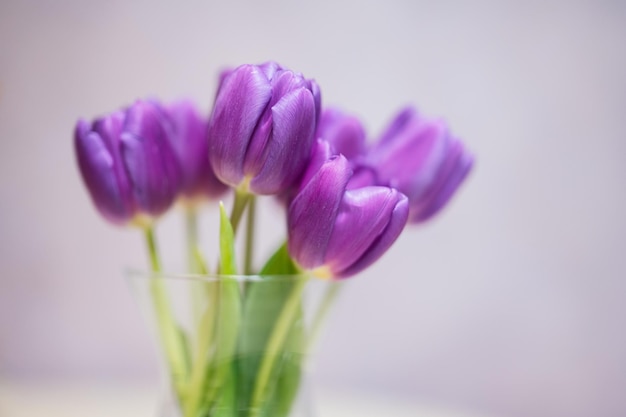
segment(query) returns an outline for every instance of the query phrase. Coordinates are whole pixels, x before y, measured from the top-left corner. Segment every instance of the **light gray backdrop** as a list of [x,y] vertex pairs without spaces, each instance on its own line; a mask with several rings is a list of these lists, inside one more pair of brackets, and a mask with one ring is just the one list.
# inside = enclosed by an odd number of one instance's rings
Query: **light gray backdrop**
[[[120,272],[127,265],[144,265],[143,245],[138,233],[109,227],[94,211],[78,176],[70,139],[77,116],[90,118],[141,97],[156,95],[164,99],[190,95],[208,112],[215,91],[217,71],[224,66],[273,59],[318,79],[326,104],[338,104],[361,116],[374,136],[398,107],[411,101],[431,116],[443,115],[478,157],[477,167],[453,203],[430,225],[407,231],[380,263],[352,281],[331,321],[318,360],[318,383],[331,387],[383,393],[507,416],[626,416],[626,305],[626,185],[626,5],[622,1],[490,2],[340,0],[336,1],[158,2],[3,1],[0,5],[0,378],[148,378],[156,375],[152,346]],[[170,214],[159,231],[169,263],[180,261],[180,218]],[[260,242],[269,249],[279,237],[267,212],[262,220],[269,237]],[[214,210],[202,222],[207,232],[215,222]]]

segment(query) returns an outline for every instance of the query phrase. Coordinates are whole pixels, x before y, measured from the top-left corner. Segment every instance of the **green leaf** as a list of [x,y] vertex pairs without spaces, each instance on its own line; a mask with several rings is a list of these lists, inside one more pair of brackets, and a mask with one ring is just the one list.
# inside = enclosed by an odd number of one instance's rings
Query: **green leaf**
[[276,378],[276,386],[272,395],[272,400],[271,417],[284,417],[288,416],[293,402],[297,394],[299,389],[305,350],[305,332],[302,308],[300,307],[298,313],[286,341],[282,361],[278,366]]
[[208,377],[206,399],[206,407],[211,408],[224,395],[228,395],[228,386],[231,382],[231,370],[237,355],[236,349],[241,320],[241,297],[239,283],[235,278],[228,276],[237,274],[234,246],[234,235],[232,227],[222,203],[220,205],[220,271],[223,276],[219,280],[218,319],[216,331],[216,349],[213,357],[212,366]]
[[229,371],[219,396],[213,409],[210,415],[212,417],[237,417],[238,411],[236,401],[236,384],[235,375],[231,368]]
[[283,278],[270,276],[261,281],[248,283],[244,307],[241,333],[239,344],[240,359],[238,365],[238,372],[239,388],[242,396],[247,399],[247,406],[249,404],[261,361],[264,357],[267,343],[285,302],[291,291],[293,283]]
[[239,394],[243,399],[243,407],[249,407],[253,390],[260,364],[264,356],[268,340],[282,310],[283,306],[293,287],[293,281],[282,275],[294,274],[298,272],[287,251],[286,245],[282,245],[268,261],[261,271],[262,280],[254,282],[247,282],[241,333],[239,343],[239,360],[237,365]]
[[239,284],[234,278],[226,277],[222,277],[220,281],[218,320],[216,332],[216,350],[214,356],[214,372],[211,372],[208,386],[207,401],[210,406],[220,396],[224,395],[228,385],[227,384],[231,378],[230,372],[237,357],[236,349],[241,320],[241,298],[239,288]]
[[[252,394],[258,375],[260,365],[266,354],[267,344],[286,302],[294,287],[294,280],[289,279],[288,275],[298,274],[299,271],[289,254],[285,243],[270,258],[260,272],[263,277],[262,281],[252,282],[247,284],[243,315],[242,328],[239,346],[240,358],[238,365],[238,381],[240,394],[245,400],[247,407],[251,406]],[[264,411],[270,412],[279,405],[268,397]],[[291,367],[291,371],[287,373],[285,381],[295,379],[294,367]],[[270,382],[272,392],[278,382],[277,378]],[[277,369],[282,369],[282,353],[281,357],[276,365]]]
[[301,273],[288,253],[287,244],[285,243],[276,251],[261,270],[260,275],[291,275]]
[[283,277],[275,277],[281,275],[288,275],[297,273],[297,269],[287,251],[287,245],[283,244],[271,257],[260,272],[265,278],[261,281],[247,283],[243,316],[241,336],[239,343],[239,349],[241,356],[238,365],[238,372],[241,383],[241,396],[249,401],[251,397],[259,366],[265,352],[265,347],[283,306],[293,287],[293,283]]
[[193,250],[193,256],[198,269],[198,273],[202,275],[204,275],[208,274],[208,269],[206,261],[202,253],[197,246]]

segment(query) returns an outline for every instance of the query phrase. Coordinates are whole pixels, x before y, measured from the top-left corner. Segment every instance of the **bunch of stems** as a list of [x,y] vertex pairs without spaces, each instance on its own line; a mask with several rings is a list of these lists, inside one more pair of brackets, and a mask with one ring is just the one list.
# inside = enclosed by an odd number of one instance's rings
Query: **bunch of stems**
[[[238,190],[229,217],[220,203],[220,257],[215,277],[202,281],[202,287],[193,287],[192,301],[196,327],[193,339],[186,336],[173,315],[165,281],[159,278],[162,269],[153,226],[145,227],[145,237],[154,278],[150,283],[150,291],[156,315],[158,335],[165,354],[173,392],[183,417],[276,417],[287,416],[297,392],[303,359],[313,344],[340,287],[338,282],[329,282],[309,328],[304,328],[302,312],[303,290],[309,278],[290,259],[284,244],[270,259],[259,273],[258,281],[243,283],[237,278],[238,270],[233,242],[242,219],[246,216],[243,275],[254,275],[253,261],[256,208],[256,196]],[[199,247],[197,213],[196,206],[189,205],[185,207],[188,269],[191,274],[208,275],[209,270]],[[262,332],[254,328],[254,334],[262,333],[263,337],[252,338],[245,332],[255,325],[264,327]],[[273,303],[271,308],[258,309],[257,303]],[[266,316],[263,321],[258,315],[264,312]]]

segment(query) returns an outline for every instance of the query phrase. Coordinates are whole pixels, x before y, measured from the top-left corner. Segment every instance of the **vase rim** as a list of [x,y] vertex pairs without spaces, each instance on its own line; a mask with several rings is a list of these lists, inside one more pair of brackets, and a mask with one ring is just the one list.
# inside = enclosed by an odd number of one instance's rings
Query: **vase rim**
[[309,274],[304,272],[297,274],[280,274],[268,275],[252,274],[248,275],[244,274],[238,274],[234,275],[211,273],[206,274],[185,272],[157,271],[153,271],[135,268],[125,268],[124,275],[130,279],[144,279],[149,280],[154,279],[190,281],[219,281],[228,278],[241,282],[266,281],[270,279],[274,282],[283,280],[288,281],[300,280],[307,281],[313,277]]

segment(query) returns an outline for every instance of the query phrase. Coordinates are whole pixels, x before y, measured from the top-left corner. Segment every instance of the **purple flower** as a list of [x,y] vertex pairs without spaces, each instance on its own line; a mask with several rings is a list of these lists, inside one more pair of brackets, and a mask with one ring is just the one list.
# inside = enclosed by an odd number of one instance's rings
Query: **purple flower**
[[[349,190],[345,189],[352,174],[348,161],[343,155],[333,156],[322,164],[317,171],[303,187],[291,203],[288,210],[288,248],[293,259],[303,268],[316,271],[318,275],[339,278],[344,278],[356,274],[380,258],[396,239],[406,223],[408,214],[408,202],[406,197],[393,188],[372,186]],[[319,141],[318,147],[328,146]]]
[[315,137],[328,141],[332,146],[335,153],[344,155],[349,161],[365,153],[366,149],[365,141],[366,137],[365,131],[359,119],[353,116],[345,114],[341,110],[334,108],[327,108],[323,110],[316,132]]
[[204,196],[211,198],[219,197],[229,188],[217,179],[209,163],[206,133],[207,123],[205,119],[201,117],[198,111],[192,102],[188,100],[182,100],[167,105],[166,110],[171,122],[168,136],[170,144],[176,155],[180,164],[182,176],[181,194],[188,199],[200,198]]
[[130,107],[95,120],[90,124],[82,119],[77,122],[74,135],[78,164],[85,183],[98,210],[110,221],[120,224],[132,221],[141,222],[145,221],[145,217],[155,217],[167,210],[175,199],[181,183],[181,177],[179,165],[167,139],[166,115],[156,102],[138,100]]
[[271,62],[261,65],[244,65],[222,75],[212,116],[208,126],[209,157],[216,175],[221,181],[234,187],[242,186],[257,194],[278,194],[290,187],[297,181],[308,160],[320,111],[320,94],[318,86],[314,81],[306,79],[300,74],[284,69],[277,64]]
[[458,139],[452,136],[444,121],[427,119],[410,106],[399,112],[378,141],[374,144],[356,170],[360,173],[366,172],[372,183],[396,188],[409,198],[410,206],[409,222],[418,223],[429,219],[445,205],[468,174],[473,164],[473,158]]

